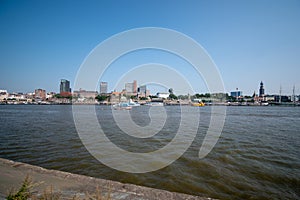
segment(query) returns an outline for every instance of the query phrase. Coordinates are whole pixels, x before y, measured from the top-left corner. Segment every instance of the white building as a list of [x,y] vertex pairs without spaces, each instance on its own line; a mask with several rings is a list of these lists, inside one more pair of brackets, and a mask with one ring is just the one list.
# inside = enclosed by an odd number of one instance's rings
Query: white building
[[156,96],[159,98],[162,98],[167,99],[169,97],[169,93],[165,93],[159,92],[159,94],[158,92]]
[[3,100],[8,98],[8,94],[7,90],[0,90],[0,101],[4,101]]

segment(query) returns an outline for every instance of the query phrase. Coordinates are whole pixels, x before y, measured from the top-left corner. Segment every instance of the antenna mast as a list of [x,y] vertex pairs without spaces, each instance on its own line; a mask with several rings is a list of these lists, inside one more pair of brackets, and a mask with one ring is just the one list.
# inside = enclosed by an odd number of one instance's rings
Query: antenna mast
[[295,105],[295,84],[293,87],[293,102]]
[[279,103],[281,103],[281,95],[282,89],[280,84],[280,89],[279,94],[280,92],[279,97]]

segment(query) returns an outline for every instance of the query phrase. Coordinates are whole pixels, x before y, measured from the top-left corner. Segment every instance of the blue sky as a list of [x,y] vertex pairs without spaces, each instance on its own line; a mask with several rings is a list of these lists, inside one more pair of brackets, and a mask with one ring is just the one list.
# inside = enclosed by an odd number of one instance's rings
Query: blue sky
[[[238,88],[244,93],[252,95],[254,90],[257,92],[261,79],[265,84],[266,92],[270,94],[279,92],[280,84],[284,94],[291,94],[293,85],[296,85],[296,93],[300,94],[300,5],[300,1],[294,0],[281,1],[277,0],[237,1],[228,0],[198,1],[76,1],[57,0],[45,1],[30,1],[0,0],[0,69],[1,73],[0,84],[0,89],[6,89],[10,92],[30,92],[37,88],[58,92],[60,79],[64,78],[68,79],[73,83],[78,69],[88,54],[101,42],[113,35],[132,28],[149,27],[160,27],[172,29],[183,33],[194,39],[203,46],[219,68],[227,93]],[[170,55],[162,57],[156,56],[153,60],[153,52],[136,53],[141,61],[149,62],[170,59]],[[207,92],[201,78],[191,77],[190,79],[195,86],[196,92]],[[114,83],[118,77],[114,74],[107,73],[103,78],[110,83],[109,89],[112,91]],[[115,66],[117,71],[126,71],[125,65],[121,63]],[[184,71],[179,65],[174,67],[179,71]],[[152,58],[147,60],[147,56]]]

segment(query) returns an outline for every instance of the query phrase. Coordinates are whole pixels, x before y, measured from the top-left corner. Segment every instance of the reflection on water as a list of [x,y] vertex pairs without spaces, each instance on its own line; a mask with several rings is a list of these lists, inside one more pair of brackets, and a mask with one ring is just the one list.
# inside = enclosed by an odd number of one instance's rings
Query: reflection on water
[[[0,105],[0,157],[64,171],[158,188],[185,193],[224,199],[300,199],[300,159],[299,155],[300,143],[300,108],[296,107],[228,107],[225,126],[220,139],[211,153],[205,158],[200,160],[197,155],[209,124],[210,116],[210,107],[196,108],[200,110],[200,120],[198,133],[194,142],[185,154],[171,165],[158,171],[142,174],[133,174],[121,172],[111,169],[100,163],[89,154],[82,144],[76,132],[72,116],[72,107],[67,105],[35,106],[27,105]],[[106,133],[115,144],[131,151],[146,152],[161,148],[171,140],[178,128],[180,119],[180,108],[176,106],[165,107],[168,117],[164,127],[156,136],[149,138],[136,138],[124,135],[113,121],[111,108],[107,106],[96,106],[98,118]],[[149,107],[143,106],[132,108],[131,115],[133,121],[140,126],[147,126],[150,122],[148,111]]]

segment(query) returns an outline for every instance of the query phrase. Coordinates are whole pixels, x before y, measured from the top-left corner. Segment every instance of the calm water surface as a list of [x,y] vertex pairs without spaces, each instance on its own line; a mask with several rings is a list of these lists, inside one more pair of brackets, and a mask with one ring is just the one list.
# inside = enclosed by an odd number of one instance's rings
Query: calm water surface
[[[142,174],[133,174],[116,171],[100,163],[89,153],[82,144],[76,131],[72,115],[72,107],[67,105],[53,105],[49,106],[29,105],[0,105],[0,157],[41,166],[46,168],[59,170],[140,185],[197,195],[223,199],[300,199],[300,107],[227,107],[227,113],[225,125],[220,139],[211,153],[203,159],[198,159],[198,153],[209,124],[211,107],[196,108],[200,111],[200,122],[197,136],[193,143],[183,156],[172,164],[158,171]],[[161,148],[171,140],[179,126],[180,114],[180,108],[176,106],[165,107],[167,112],[168,118],[164,127],[156,136],[147,140],[135,139],[124,136],[113,120],[111,108],[107,106],[95,106],[99,121],[105,122],[103,128],[111,140],[117,145],[130,151],[147,152]],[[150,121],[148,114],[148,107],[142,106],[130,110],[133,121],[140,126],[146,126]]]

